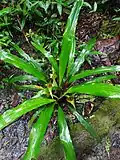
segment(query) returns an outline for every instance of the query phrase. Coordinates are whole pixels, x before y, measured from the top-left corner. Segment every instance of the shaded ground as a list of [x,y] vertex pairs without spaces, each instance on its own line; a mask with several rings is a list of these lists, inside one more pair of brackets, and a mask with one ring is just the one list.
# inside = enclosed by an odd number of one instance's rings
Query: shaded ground
[[[28,143],[29,130],[28,127],[28,121],[30,117],[31,116],[26,115],[22,117],[14,123],[4,129],[5,130],[0,131],[0,160],[18,160],[24,153],[27,147]],[[8,109],[8,104],[10,107],[11,101],[12,103],[12,98],[14,94],[14,93],[8,90],[0,90],[0,111],[1,113],[6,110]]]

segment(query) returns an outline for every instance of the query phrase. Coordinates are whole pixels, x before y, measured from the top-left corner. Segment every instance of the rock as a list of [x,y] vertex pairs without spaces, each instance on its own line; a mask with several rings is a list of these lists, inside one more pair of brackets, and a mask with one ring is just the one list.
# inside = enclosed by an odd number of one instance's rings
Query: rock
[[[108,160],[108,154],[109,154],[106,148],[107,144],[106,143],[106,138],[102,138],[106,136],[104,135],[109,136],[110,131],[111,131],[116,124],[118,124],[120,127],[120,107],[119,109],[120,104],[120,100],[113,99],[109,99],[105,101],[104,102],[100,108],[89,120],[89,121],[95,129],[100,138],[104,140],[98,142],[90,136],[88,132],[78,123],[70,125],[71,135],[75,149],[75,150],[77,154],[77,159],[80,160],[103,160]],[[40,155],[39,160],[55,160],[64,159],[63,150],[58,137],[56,138],[55,138],[53,142],[47,146],[45,146],[41,147],[41,151]],[[117,138],[116,140],[117,142],[115,143],[118,143]],[[110,145],[112,146],[112,141]],[[108,144],[108,148],[110,147]]]

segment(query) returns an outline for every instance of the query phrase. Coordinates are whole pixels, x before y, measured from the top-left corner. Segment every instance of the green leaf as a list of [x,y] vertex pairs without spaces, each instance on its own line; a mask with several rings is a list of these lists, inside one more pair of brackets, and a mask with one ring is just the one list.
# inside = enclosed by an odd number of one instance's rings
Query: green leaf
[[115,21],[120,21],[120,17],[116,17],[112,19]]
[[11,24],[9,23],[1,23],[0,26],[1,27],[7,26]]
[[23,160],[27,160],[38,159],[38,158],[40,151],[40,146],[44,137],[46,130],[52,114],[53,113],[54,105],[56,104],[51,104],[53,105],[50,105],[43,110],[42,110],[38,119],[36,123],[33,125],[30,135],[29,143],[27,151],[23,159]]
[[22,57],[27,61],[32,64],[39,70],[41,69],[39,68],[41,68],[39,63],[27,54],[16,44],[12,43],[13,46],[16,50],[21,56]]
[[91,80],[86,83],[94,83],[92,82],[96,83],[97,81],[97,83],[102,82],[108,80],[110,80],[118,77],[114,75],[108,75],[106,76],[98,77]]
[[59,2],[57,5],[57,7],[60,17],[62,14],[62,6]]
[[38,50],[48,59],[52,66],[55,70],[58,75],[59,69],[58,71],[58,66],[57,62],[53,56],[43,48],[43,45],[34,43],[33,41],[32,44],[37,50]]
[[78,56],[73,64],[72,68],[71,66],[70,77],[72,74],[72,76],[79,71],[80,68],[84,62],[87,55],[92,54],[92,51],[91,51],[93,48],[96,42],[96,40],[97,39],[94,38],[90,39],[84,47],[81,52]]
[[18,68],[19,68],[28,73],[33,75],[33,76],[38,78],[38,79],[43,81],[46,82],[46,79],[44,74],[35,64],[30,62],[26,62],[26,61],[22,59],[17,57],[18,56],[13,55],[10,53],[6,52],[2,50],[0,52],[0,59],[17,67]]
[[39,4],[40,7],[43,8],[46,13],[47,13],[47,11],[50,5],[50,2],[48,1],[45,2],[47,3],[40,1]]
[[91,10],[92,8],[92,7],[88,2],[84,2],[84,6],[89,7]]
[[30,80],[33,81],[37,81],[38,79],[30,75],[21,75],[19,76],[10,77],[9,79],[9,83],[14,83],[18,81],[20,82],[27,81],[27,80],[30,81]]
[[25,89],[34,90],[44,90],[44,88],[38,85],[34,85],[30,84],[32,85],[16,85],[16,88],[20,90],[27,90]]
[[[75,33],[78,17],[80,10],[83,4],[83,0],[78,0],[75,2],[70,15],[68,18],[68,19],[65,31],[63,35],[62,45],[61,54],[60,52],[59,67],[59,84],[61,85],[67,66],[68,60],[74,57],[74,52],[73,55],[72,52],[73,51],[74,51],[73,47],[73,43],[75,38]],[[71,53],[72,55],[72,57],[70,57]]]
[[76,157],[74,149],[70,135],[68,127],[66,122],[64,113],[61,108],[62,107],[59,107],[58,112],[58,123],[60,131],[60,138],[62,145],[63,143],[64,149],[66,160],[76,160]]
[[85,126],[85,129],[89,132],[92,137],[97,138],[98,138],[98,135],[97,134],[91,125],[75,110],[72,110],[73,114],[76,116],[79,121],[83,126],[84,128]]
[[11,9],[10,7],[5,7],[7,8],[2,8],[4,9],[0,10],[0,16],[3,16],[9,13],[10,13]]
[[32,110],[33,110],[41,106],[54,102],[54,100],[53,99],[41,98],[34,98],[30,100],[28,100],[14,108],[8,110],[1,115],[0,116],[0,130],[2,129],[17,119],[21,116]]
[[120,98],[120,85],[118,85],[114,86],[110,84],[100,83],[83,83],[85,84],[81,85],[74,86],[68,89],[69,90],[65,93],[81,93],[88,94],[96,96],[99,96],[113,98]]
[[13,43],[12,45],[17,52],[25,59],[28,61],[31,61],[31,57],[22,50],[18,45]]
[[98,67],[100,68],[90,70],[82,71],[81,73],[77,74],[74,76],[70,78],[69,83],[70,83],[82,78],[86,78],[85,77],[97,74],[105,73],[110,72],[115,72],[120,71],[120,65],[115,65],[117,66],[102,67]]
[[96,12],[97,10],[97,2],[95,0],[94,5],[93,12]]
[[96,41],[96,38],[93,38],[89,40],[88,41],[85,46],[85,50],[90,51],[92,50],[95,45]]
[[76,41],[75,43],[75,39],[74,37],[73,42],[71,46],[71,50],[68,63],[67,72],[67,76],[68,78],[71,74],[71,71],[73,68],[75,64],[74,59],[75,51]]

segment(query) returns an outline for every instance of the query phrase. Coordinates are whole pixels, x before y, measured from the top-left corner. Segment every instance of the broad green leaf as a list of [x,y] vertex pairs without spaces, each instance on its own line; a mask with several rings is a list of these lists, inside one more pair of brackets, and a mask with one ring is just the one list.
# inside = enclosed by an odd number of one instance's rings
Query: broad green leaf
[[60,133],[60,138],[61,142],[63,145],[65,154],[66,160],[76,160],[76,157],[74,149],[70,135],[68,127],[66,122],[64,113],[61,108],[62,107],[59,107],[58,112],[58,123],[60,132],[59,135]]
[[62,6],[59,2],[57,5],[57,10],[58,10],[60,17],[62,14]]
[[40,0],[39,5],[42,9],[43,8],[46,13],[47,13],[47,11],[50,5],[50,1],[46,1],[46,3],[41,1]]
[[114,75],[108,75],[106,76],[98,77],[91,80],[86,83],[95,83],[98,82],[96,83],[101,82],[108,80],[110,80],[118,77]]
[[71,76],[75,74],[77,72],[78,72],[81,66],[84,62],[87,55],[88,55],[88,51],[87,53],[85,49],[83,49],[79,56],[77,58],[74,63],[73,68],[71,68],[70,75]]
[[30,56],[23,51],[18,45],[13,43],[12,45],[17,52],[24,58],[28,61],[32,61],[31,60]]
[[72,110],[73,114],[76,116],[79,121],[83,126],[84,128],[85,126],[85,129],[89,132],[92,137],[97,138],[98,138],[98,135],[97,134],[91,125],[75,110]]
[[76,41],[75,43],[75,39],[74,37],[73,42],[71,46],[71,51],[69,57],[68,65],[67,70],[67,76],[68,78],[71,74],[71,71],[73,68],[75,64],[74,59],[75,51]]
[[89,7],[91,10],[92,8],[92,7],[88,2],[84,2],[84,6]]
[[14,83],[18,81],[20,82],[27,81],[31,81],[29,80],[33,81],[37,81],[38,79],[30,75],[19,75],[21,76],[17,76],[11,77],[9,79],[9,83]]
[[120,17],[116,17],[112,19],[115,21],[120,21]]
[[34,90],[43,90],[44,88],[38,85],[16,85],[16,88],[20,90],[20,89],[23,90],[29,89]]
[[28,100],[14,108],[8,110],[1,115],[0,116],[0,130],[2,129],[17,119],[21,116],[32,110],[33,110],[41,106],[54,102],[54,100],[53,99],[41,98],[34,98],[30,100]]
[[59,85],[61,85],[67,66],[69,60],[74,57],[74,53],[71,58],[70,56],[70,52],[72,54],[71,52],[75,50],[73,48],[73,44],[75,37],[75,33],[78,17],[80,10],[83,4],[83,0],[79,0],[75,1],[75,2],[70,15],[68,18],[68,19],[65,31],[63,35],[62,45],[61,54],[60,52],[59,67]]
[[11,24],[9,23],[1,23],[0,26],[1,27],[7,26]]
[[41,44],[37,44],[33,42],[32,41],[32,45],[38,50],[48,59],[52,66],[55,70],[58,75],[58,66],[57,62],[53,56],[48,52],[45,50]]
[[10,13],[11,9],[10,7],[5,7],[7,8],[2,8],[4,9],[0,10],[0,16],[3,16],[9,13]]
[[87,55],[92,54],[92,51],[91,51],[93,48],[95,44],[96,40],[97,39],[94,38],[90,39],[84,47],[81,52],[78,56],[73,64],[72,68],[71,66],[70,77],[72,74],[72,76],[79,71],[80,68],[84,62]]
[[12,43],[13,46],[16,50],[21,56],[22,57],[27,61],[32,64],[36,67],[36,69],[40,70],[40,68],[41,68],[39,63],[27,54],[16,44]]
[[93,12],[96,12],[97,10],[97,2],[95,0],[94,5]]
[[83,94],[81,93],[88,94],[96,96],[99,96],[113,98],[120,98],[120,85],[113,86],[112,84],[98,83],[83,83],[85,84],[81,85],[74,86],[68,89],[69,90],[65,93],[79,93]]
[[54,104],[52,104],[50,105],[43,110],[42,110],[38,119],[36,123],[33,125],[30,135],[29,143],[27,151],[23,159],[23,160],[27,160],[38,159],[38,158],[40,151],[40,146],[44,137],[46,130],[48,126],[48,124],[52,115],[54,107]]
[[120,65],[116,65],[116,66],[100,67],[96,69],[89,70],[83,71],[81,73],[74,75],[76,76],[71,77],[69,81],[70,83],[82,78],[86,78],[85,77],[97,74],[105,73],[110,72],[116,72],[120,71]]
[[31,128],[35,120],[37,119],[41,112],[44,108],[38,108],[40,109],[36,111],[31,118],[28,123],[28,128]]
[[93,38],[89,40],[88,41],[85,46],[85,48],[87,51],[91,51],[95,45],[96,41],[96,38]]
[[0,52],[0,59],[17,67],[18,68],[19,68],[28,73],[33,75],[33,76],[38,78],[38,79],[43,81],[46,82],[46,80],[45,76],[41,70],[35,65],[33,63],[27,62],[24,60],[16,56],[11,54],[11,53],[6,52],[2,50]]

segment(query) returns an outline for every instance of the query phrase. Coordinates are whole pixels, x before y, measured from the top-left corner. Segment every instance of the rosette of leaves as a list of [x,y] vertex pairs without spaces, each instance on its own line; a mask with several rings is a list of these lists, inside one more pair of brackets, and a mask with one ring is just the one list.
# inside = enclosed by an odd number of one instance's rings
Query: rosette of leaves
[[25,154],[23,159],[26,160],[37,159],[39,155],[40,149],[40,145],[43,139],[49,122],[55,109],[58,114],[57,120],[58,119],[59,134],[60,140],[63,145],[64,149],[65,157],[68,160],[75,160],[76,156],[65,117],[64,108],[67,106],[70,110],[71,114],[75,115],[80,122],[93,137],[97,138],[97,135],[91,125],[77,112],[76,107],[74,101],[74,94],[87,94],[97,96],[113,98],[120,98],[120,86],[118,85],[114,86],[109,83],[104,83],[109,79],[114,78],[114,75],[103,76],[81,84],[75,83],[78,80],[89,76],[103,73],[120,71],[120,66],[116,66],[102,67],[91,70],[80,71],[81,66],[84,62],[87,55],[96,53],[92,51],[95,41],[94,39],[90,40],[83,48],[81,51],[76,54],[75,46],[75,32],[78,18],[80,10],[83,5],[83,0],[76,0],[72,9],[71,13],[68,18],[67,23],[63,37],[61,45],[61,49],[60,54],[53,54],[49,52],[40,44],[36,42],[32,42],[32,44],[35,48],[37,50],[47,59],[49,63],[47,68],[50,68],[49,72],[50,74],[48,75],[44,67],[36,60],[32,58],[16,45],[14,47],[20,55],[18,56],[14,55],[7,51],[1,50],[0,53],[0,59],[7,63],[13,65],[29,74],[19,76],[10,78],[9,82],[14,83],[18,81],[31,80],[39,82],[37,85],[26,85],[22,87],[27,88],[31,88],[39,90],[35,96],[14,108],[8,110],[3,113],[0,117],[0,129],[2,129],[10,124],[21,116],[33,110],[37,111],[37,120],[33,124],[30,135],[28,148]]

